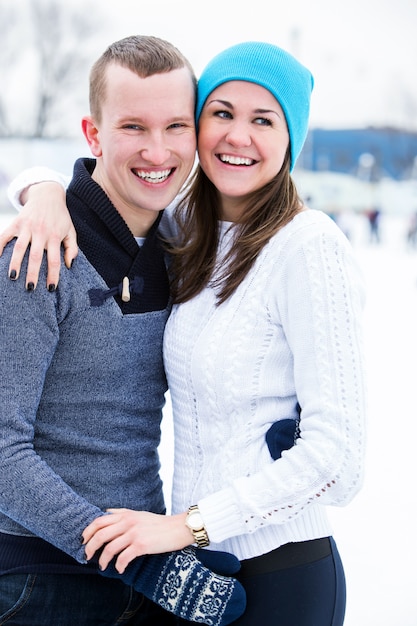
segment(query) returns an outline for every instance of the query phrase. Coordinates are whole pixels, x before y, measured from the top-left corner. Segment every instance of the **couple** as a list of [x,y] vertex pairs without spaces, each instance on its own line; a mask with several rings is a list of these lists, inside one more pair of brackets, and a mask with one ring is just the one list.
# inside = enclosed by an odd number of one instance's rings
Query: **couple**
[[[195,79],[188,63],[169,43],[150,37],[134,37],[112,44],[91,70],[90,115],[82,120],[83,131],[95,159],[78,160],[66,195],[81,252],[59,275],[57,247],[35,238],[26,256],[30,225],[45,203],[58,215],[56,183],[37,184],[29,188],[27,209],[1,237],[0,247],[20,229],[18,243],[6,246],[1,261],[3,365],[2,426],[7,435],[1,456],[0,550],[9,558],[0,578],[0,598],[25,596],[29,585],[38,584],[45,600],[66,623],[93,624],[93,617],[78,622],[64,603],[83,593],[91,617],[104,607],[103,624],[222,623],[309,626],[342,625],[346,597],[343,570],[325,510],[326,505],[346,505],[360,488],[362,479],[365,406],[362,330],[363,285],[349,243],[329,217],[304,206],[290,176],[307,134],[312,78],[308,70],[282,49],[268,43],[248,42],[227,49],[212,60],[200,76],[194,110]],[[172,515],[164,515],[157,449],[166,371],[173,404],[175,443]],[[180,600],[165,597],[166,581],[158,585],[168,567],[187,588]],[[33,170],[16,181],[16,190],[53,177],[52,173]],[[190,588],[204,577],[209,581],[197,591],[198,614],[189,610]],[[73,229],[64,243],[67,266],[77,254]],[[42,261],[41,276],[49,289],[37,286],[37,268],[44,246],[48,249],[49,270]],[[194,113],[197,126],[199,163],[188,187],[182,189],[195,161]],[[30,625],[49,623],[29,601]],[[21,260],[29,266],[24,290],[19,277]],[[169,50],[170,63],[161,68],[161,49]]]

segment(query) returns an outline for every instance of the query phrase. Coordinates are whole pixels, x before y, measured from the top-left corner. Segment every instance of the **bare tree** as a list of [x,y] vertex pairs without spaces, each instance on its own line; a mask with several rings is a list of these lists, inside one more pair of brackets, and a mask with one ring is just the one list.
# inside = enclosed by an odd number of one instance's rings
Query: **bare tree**
[[[60,0],[3,0],[0,4],[0,36],[3,44],[0,53],[0,72],[5,78],[8,89],[0,93],[0,137],[23,137],[32,138],[68,136],[73,125],[67,121],[82,97],[86,98],[88,83],[88,72],[91,64],[93,43],[101,32],[97,16],[103,12],[98,9],[86,13],[84,5],[71,4]],[[22,4],[26,4],[26,10],[22,10]],[[103,30],[104,21],[100,24]]]
[[8,69],[15,63],[19,54],[20,50],[19,46],[14,45],[14,39],[13,34],[16,34],[17,15],[15,10],[13,10],[11,5],[9,6],[3,3],[0,7],[0,38],[2,45],[0,55],[0,70],[4,87],[0,92],[0,136],[6,136],[10,133],[5,96],[9,86],[7,78]]

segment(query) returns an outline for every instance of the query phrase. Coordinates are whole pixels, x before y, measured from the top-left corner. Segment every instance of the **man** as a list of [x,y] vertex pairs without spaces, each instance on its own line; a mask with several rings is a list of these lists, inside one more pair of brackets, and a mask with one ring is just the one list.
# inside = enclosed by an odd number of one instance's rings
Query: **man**
[[[21,252],[10,244],[0,260],[0,381],[2,439],[0,448],[0,619],[21,626],[113,624],[143,625],[172,623],[170,613],[163,612],[157,605],[145,602],[142,593],[180,617],[211,624],[227,624],[243,612],[244,594],[236,581],[213,574],[197,560],[195,553],[221,573],[236,572],[236,561],[223,554],[188,551],[139,559],[121,578],[114,568],[99,575],[96,562],[86,564],[82,535],[86,526],[110,507],[127,507],[163,514],[164,506],[157,451],[166,384],[162,360],[162,334],[169,311],[169,285],[164,251],[157,233],[161,212],[180,191],[193,166],[196,147],[194,121],[195,77],[187,60],[169,43],[153,37],[130,37],[110,45],[93,67],[90,78],[90,115],[82,119],[83,131],[95,159],[78,159],[66,197],[76,229],[80,251],[70,271],[62,267],[60,282],[41,265],[41,275],[49,289],[36,289],[32,279],[21,289],[16,271],[9,281],[4,270]],[[21,255],[26,268],[29,257]],[[214,602],[208,607],[207,594]]]

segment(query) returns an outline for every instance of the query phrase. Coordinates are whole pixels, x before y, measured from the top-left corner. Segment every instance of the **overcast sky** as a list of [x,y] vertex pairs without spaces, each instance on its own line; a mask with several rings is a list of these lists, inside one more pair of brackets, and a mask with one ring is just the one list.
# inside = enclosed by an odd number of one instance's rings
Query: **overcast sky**
[[209,59],[223,48],[243,40],[265,40],[281,46],[294,53],[315,75],[315,87],[312,102],[311,125],[326,127],[351,127],[367,125],[391,125],[417,129],[417,34],[417,0],[411,0],[251,0],[211,0],[205,3],[194,0],[119,0],[108,3],[100,2],[99,8],[111,17],[106,33],[109,42],[124,36],[136,33],[157,35],[172,41],[188,56],[198,74]]

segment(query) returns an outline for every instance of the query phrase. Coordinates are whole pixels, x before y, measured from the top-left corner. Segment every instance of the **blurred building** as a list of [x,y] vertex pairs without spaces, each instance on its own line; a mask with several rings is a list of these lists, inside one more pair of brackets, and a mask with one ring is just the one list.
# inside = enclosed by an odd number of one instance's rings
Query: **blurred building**
[[386,213],[411,215],[417,211],[417,133],[391,128],[380,128],[371,127],[359,129],[310,129],[306,142],[297,164],[294,176],[304,198],[308,199],[310,205],[335,215],[348,211],[365,214],[377,210]]
[[[304,169],[318,172],[329,171],[353,175],[362,178],[367,177],[375,182],[386,176],[398,181],[417,176],[417,132],[409,132],[393,128],[378,128],[370,127],[361,129],[339,129],[335,130],[315,128],[310,130],[301,157],[300,166]],[[372,158],[372,164],[369,157],[366,164],[365,154]]]

